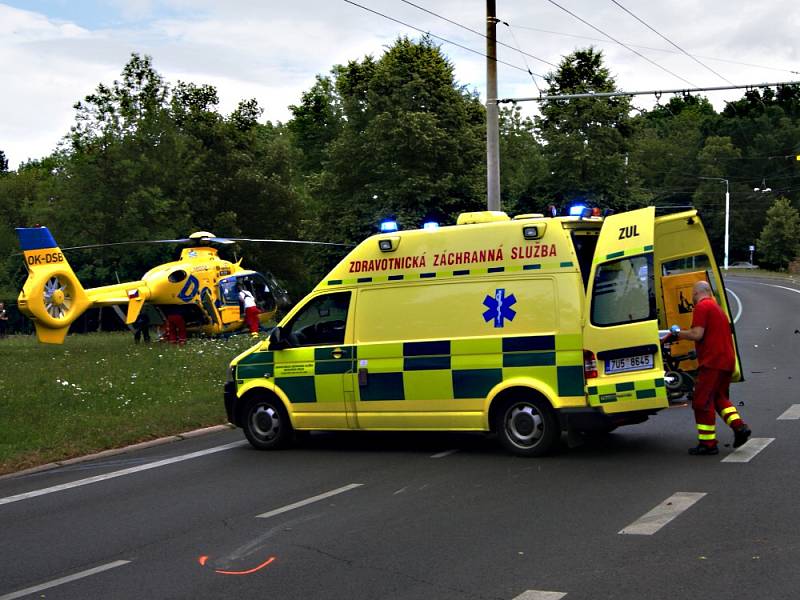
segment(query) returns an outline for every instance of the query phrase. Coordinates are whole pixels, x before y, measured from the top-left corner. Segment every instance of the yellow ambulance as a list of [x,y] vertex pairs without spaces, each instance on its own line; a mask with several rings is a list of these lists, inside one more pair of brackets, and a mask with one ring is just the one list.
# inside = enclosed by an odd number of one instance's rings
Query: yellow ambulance
[[228,420],[241,428],[254,448],[271,449],[288,445],[297,430],[433,430],[493,432],[512,453],[534,457],[551,451],[563,431],[608,431],[620,425],[639,423],[669,405],[659,332],[668,328],[667,314],[678,300],[665,283],[676,276],[708,279],[722,308],[730,315],[722,280],[701,221],[695,209],[656,217],[654,206],[605,217],[582,208],[573,216],[522,215],[512,218],[501,212],[464,213],[453,226],[382,232],[357,245],[274,329],[269,337],[231,361],[224,396]]

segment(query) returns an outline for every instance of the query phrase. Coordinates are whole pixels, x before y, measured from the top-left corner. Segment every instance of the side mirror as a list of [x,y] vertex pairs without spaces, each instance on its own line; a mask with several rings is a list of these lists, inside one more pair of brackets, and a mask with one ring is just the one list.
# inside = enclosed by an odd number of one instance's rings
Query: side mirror
[[288,339],[284,336],[282,328],[276,325],[272,330],[269,336],[269,350],[281,350],[289,347]]

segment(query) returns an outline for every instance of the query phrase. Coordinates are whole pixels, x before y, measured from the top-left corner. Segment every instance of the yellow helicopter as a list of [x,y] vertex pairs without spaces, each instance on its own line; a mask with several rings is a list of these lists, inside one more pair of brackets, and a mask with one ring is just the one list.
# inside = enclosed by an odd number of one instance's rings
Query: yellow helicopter
[[[71,323],[87,309],[95,307],[127,305],[127,312],[123,315],[128,326],[135,323],[145,307],[159,320],[164,322],[176,319],[184,325],[186,332],[212,336],[232,333],[245,327],[245,318],[240,306],[239,293],[245,289],[252,294],[259,309],[259,321],[262,325],[272,319],[277,310],[290,304],[289,296],[270,273],[264,274],[243,268],[240,259],[235,263],[219,258],[216,246],[239,242],[259,242],[313,244],[339,246],[344,245],[324,242],[243,238],[219,238],[209,232],[199,231],[184,239],[150,241],[146,243],[182,243],[190,245],[183,249],[179,259],[150,269],[140,280],[84,289],[47,227],[16,228],[28,275],[18,299],[18,308],[33,321],[38,339],[42,343],[62,344]],[[120,242],[64,248],[70,250],[143,243],[139,242]]]

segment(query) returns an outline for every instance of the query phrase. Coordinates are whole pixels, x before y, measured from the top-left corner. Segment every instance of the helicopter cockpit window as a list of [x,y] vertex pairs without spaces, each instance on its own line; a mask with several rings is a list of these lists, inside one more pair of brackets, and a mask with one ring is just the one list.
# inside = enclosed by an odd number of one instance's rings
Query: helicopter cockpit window
[[228,305],[235,305],[239,304],[239,294],[240,290],[247,290],[251,292],[255,298],[256,304],[263,313],[275,310],[275,299],[266,280],[259,274],[249,274],[236,277],[231,277],[221,280],[219,284],[220,290],[220,295],[224,303]]
[[239,292],[236,279],[232,277],[221,280],[219,284],[220,290],[220,296],[223,302],[229,305],[235,305],[239,303],[238,294]]
[[286,336],[291,341],[293,346],[314,346],[343,344],[348,310],[351,296],[351,292],[338,292],[319,296],[313,299],[301,309],[283,329]]

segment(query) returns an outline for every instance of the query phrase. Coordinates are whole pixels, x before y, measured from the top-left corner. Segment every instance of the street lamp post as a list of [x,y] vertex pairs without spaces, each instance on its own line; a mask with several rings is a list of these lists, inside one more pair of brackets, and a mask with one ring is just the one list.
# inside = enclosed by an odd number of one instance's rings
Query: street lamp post
[[724,182],[726,184],[725,203],[725,220],[724,243],[724,262],[723,266],[724,270],[728,271],[729,238],[729,218],[730,206],[729,183],[729,179],[710,177],[699,177],[700,179],[720,181]]

